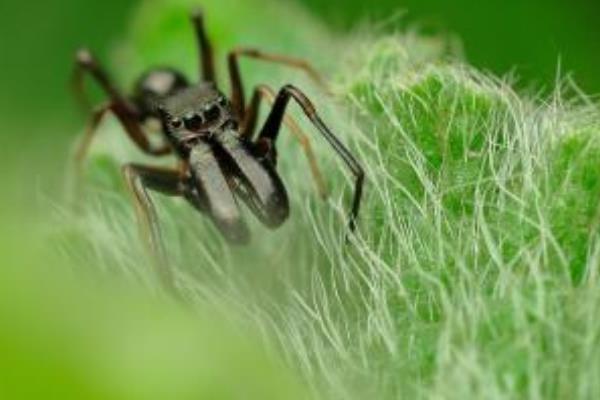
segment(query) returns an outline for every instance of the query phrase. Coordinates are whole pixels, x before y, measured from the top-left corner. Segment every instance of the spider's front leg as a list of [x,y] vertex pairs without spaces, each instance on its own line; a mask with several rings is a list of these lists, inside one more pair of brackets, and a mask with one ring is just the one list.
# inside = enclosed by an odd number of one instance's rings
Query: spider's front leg
[[181,196],[184,192],[180,171],[156,168],[132,164],[127,164],[122,168],[125,179],[134,201],[137,217],[142,229],[141,233],[153,258],[159,279],[164,289],[171,294],[177,295],[177,290],[174,275],[169,265],[162,240],[157,214],[153,203],[147,189],[153,190],[169,196]]
[[290,99],[294,99],[299,104],[303,111],[319,132],[327,141],[333,149],[342,159],[354,176],[355,180],[355,187],[351,210],[349,218],[349,226],[351,231],[355,231],[357,218],[359,212],[362,195],[364,179],[364,170],[356,159],[344,145],[331,131],[321,119],[312,103],[304,93],[299,89],[291,85],[286,85],[281,89],[276,98],[271,111],[260,133],[258,140],[267,141],[274,149]]
[[203,12],[201,9],[197,9],[192,15],[192,21],[194,25],[201,62],[201,77],[206,82],[215,82],[216,80],[214,56],[212,46],[206,32]]
[[168,292],[177,295],[177,289],[173,272],[169,264],[165,250],[155,207],[147,189],[169,196],[184,198],[199,211],[208,215],[227,241],[234,245],[248,244],[250,237],[250,233],[241,215],[229,183],[210,145],[201,142],[191,150],[188,164],[180,171],[129,164],[123,167],[124,176],[133,198],[142,235],[156,264],[157,272],[162,285]]
[[91,75],[110,99],[116,103],[125,103],[126,100],[114,84],[106,71],[100,65],[88,49],[82,48],[76,54],[75,59],[75,63],[72,75],[71,82],[73,93],[76,99],[85,110],[90,110],[90,103],[86,95],[84,87],[84,79],[86,74]]

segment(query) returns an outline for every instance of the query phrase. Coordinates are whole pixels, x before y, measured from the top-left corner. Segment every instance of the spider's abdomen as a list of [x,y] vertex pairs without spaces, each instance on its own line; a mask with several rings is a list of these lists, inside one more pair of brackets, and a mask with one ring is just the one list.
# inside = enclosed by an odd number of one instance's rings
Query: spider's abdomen
[[157,116],[157,107],[167,98],[176,94],[190,85],[184,75],[176,70],[166,67],[153,69],[147,72],[136,82],[134,90],[134,99],[137,105],[140,109],[140,113],[144,116]]

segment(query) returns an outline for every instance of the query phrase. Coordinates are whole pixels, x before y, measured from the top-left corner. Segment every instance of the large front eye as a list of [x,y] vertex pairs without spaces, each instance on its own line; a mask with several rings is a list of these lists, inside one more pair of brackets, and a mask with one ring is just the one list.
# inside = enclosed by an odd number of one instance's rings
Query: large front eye
[[193,114],[193,115],[186,116],[184,119],[185,128],[191,131],[195,131],[199,130],[202,126],[204,122],[202,117],[201,116],[197,114]]
[[178,118],[176,118],[171,121],[171,126],[175,129],[180,129],[183,124],[182,120]]
[[221,115],[221,112],[219,107],[215,105],[211,105],[204,113],[205,120],[209,122],[213,122],[219,120]]

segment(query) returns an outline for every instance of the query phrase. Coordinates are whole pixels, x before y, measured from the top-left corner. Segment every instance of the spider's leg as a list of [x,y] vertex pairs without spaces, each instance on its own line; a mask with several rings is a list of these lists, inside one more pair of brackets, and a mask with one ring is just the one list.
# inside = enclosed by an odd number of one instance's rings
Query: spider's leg
[[202,10],[197,10],[192,14],[192,19],[194,26],[201,59],[201,76],[204,81],[211,82],[215,82],[216,78],[213,51],[210,41],[206,33],[203,14]]
[[83,164],[88,150],[98,126],[102,119],[109,111],[114,113],[121,123],[126,132],[132,141],[145,153],[149,155],[158,156],[166,155],[170,153],[171,149],[170,145],[166,144],[158,146],[153,146],[142,129],[134,106],[122,96],[112,83],[105,71],[87,50],[82,50],[78,52],[75,73],[75,86],[82,88],[84,72],[90,73],[105,91],[110,99],[109,103],[94,111],[89,125],[84,138],[81,142],[76,154],[76,162],[79,166]]
[[123,167],[123,173],[135,205],[137,217],[141,227],[141,234],[152,255],[158,277],[164,289],[172,294],[177,294],[177,290],[174,275],[168,262],[161,236],[160,229],[155,208],[147,189],[153,190],[169,196],[179,196],[183,194],[183,185],[180,173],[177,171],[150,167],[132,164],[128,164]]
[[84,85],[84,79],[86,74],[90,74],[100,86],[110,99],[115,102],[125,102],[125,99],[116,87],[104,69],[97,62],[88,49],[81,49],[77,52],[71,81],[73,92],[76,99],[86,111],[90,109],[90,103],[86,95]]
[[[313,179],[315,183],[318,194],[323,199],[328,198],[328,191],[317,161],[313,151],[309,137],[304,133],[295,119],[285,114],[283,122],[299,142],[307,158]],[[241,137],[246,140],[250,140],[255,132],[261,101],[264,99],[272,106],[275,100],[275,93],[268,85],[259,85],[255,90],[251,101],[248,107],[241,131]],[[266,145],[268,151],[270,142],[265,142],[256,144],[260,147]],[[272,149],[272,154],[274,160],[275,156],[275,149]]]
[[300,106],[306,115],[338,155],[339,155],[355,177],[355,188],[351,212],[349,218],[349,226],[351,231],[355,231],[356,221],[359,211],[363,188],[364,176],[364,172],[360,164],[356,159],[344,145],[331,131],[322,120],[318,114],[314,106],[302,91],[291,85],[286,85],[281,89],[276,98],[271,111],[259,135],[259,140],[264,140],[269,141],[274,146],[277,139],[286,110],[290,99],[294,99]]
[[74,155],[75,172],[78,180],[81,175],[83,168],[83,164],[97,130],[100,124],[106,116],[112,109],[112,103],[107,103],[94,110],[86,127],[85,132],[77,144],[77,145]]
[[259,50],[248,48],[239,48],[232,51],[228,54],[228,66],[232,91],[231,95],[232,105],[234,111],[240,120],[243,120],[246,110],[244,90],[242,80],[239,64],[239,57],[245,57],[273,63],[281,64],[304,71],[308,76],[326,91],[328,91],[327,85],[313,66],[304,60],[281,55],[263,52]]

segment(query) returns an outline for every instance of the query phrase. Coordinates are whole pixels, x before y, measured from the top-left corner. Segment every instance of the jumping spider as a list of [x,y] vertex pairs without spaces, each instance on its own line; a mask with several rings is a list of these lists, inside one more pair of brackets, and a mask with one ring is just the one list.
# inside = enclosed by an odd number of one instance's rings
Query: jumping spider
[[[302,70],[319,82],[318,75],[310,65],[301,60],[244,48],[236,49],[228,54],[228,67],[231,84],[231,94],[229,99],[217,88],[212,48],[205,32],[202,12],[196,12],[192,16],[200,52],[202,83],[190,84],[183,74],[171,68],[158,68],[148,71],[137,81],[133,95],[126,97],[113,84],[107,74],[87,49],[77,52],[74,80],[76,94],[82,98],[84,73],[89,73],[109,96],[109,102],[94,111],[89,125],[76,153],[76,163],[80,169],[97,128],[104,116],[111,112],[116,116],[131,139],[144,153],[154,156],[162,156],[174,153],[179,161],[179,168],[169,169],[133,164],[123,166],[124,176],[135,201],[138,217],[146,229],[148,243],[157,259],[164,265],[166,260],[160,237],[156,213],[147,189],[171,196],[181,196],[195,208],[209,217],[228,242],[235,244],[246,244],[250,238],[250,232],[240,213],[237,199],[241,199],[263,224],[271,228],[277,228],[285,222],[289,215],[289,202],[285,187],[276,170],[277,155],[275,146],[282,123],[286,123],[299,139],[310,163],[310,169],[321,195],[326,197],[326,190],[307,137],[293,119],[284,114],[290,100],[296,101],[317,130],[328,142],[354,175],[356,184],[349,220],[350,230],[354,230],[361,199],[364,173],[359,163],[323,122],[312,103],[300,89],[291,85],[284,86],[277,94],[264,84],[256,88],[250,103],[246,105],[238,59],[244,57],[277,63]],[[161,123],[165,141],[159,146],[153,145],[141,127],[151,119]],[[256,140],[252,140],[256,129],[259,107],[264,99],[272,104],[271,110]],[[161,277],[166,286],[173,287],[173,278],[168,268],[161,268]]]

